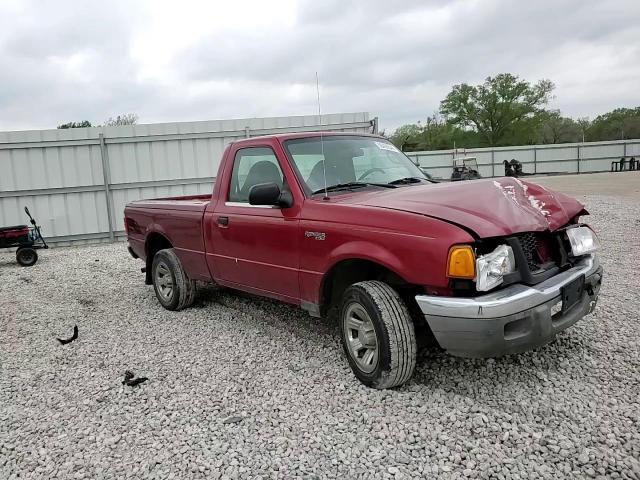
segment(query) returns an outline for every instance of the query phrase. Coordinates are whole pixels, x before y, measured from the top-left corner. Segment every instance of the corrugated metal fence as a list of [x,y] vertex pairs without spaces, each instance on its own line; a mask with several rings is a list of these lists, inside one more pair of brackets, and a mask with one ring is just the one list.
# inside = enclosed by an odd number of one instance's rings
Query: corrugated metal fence
[[377,128],[377,119],[369,120],[369,113],[323,114],[321,124],[317,116],[299,116],[156,124],[59,130],[0,132],[0,226],[26,223],[22,206],[27,205],[43,228],[43,235],[54,244],[66,244],[71,242],[108,241],[123,235],[123,210],[126,203],[135,199],[209,193],[225,146],[235,139],[276,133],[319,130],[369,132]]
[[476,157],[480,173],[483,177],[500,176],[504,175],[503,161],[515,159],[523,163],[523,171],[530,173],[537,173],[541,174],[562,172],[569,173],[581,173],[605,171],[610,171],[612,161],[616,161],[623,157],[640,157],[640,139],[629,140],[600,142],[589,142],[573,144],[536,145],[526,146],[486,148],[430,151],[414,152],[407,152],[407,155],[416,160],[434,177],[449,178],[452,171],[452,158],[467,156]]

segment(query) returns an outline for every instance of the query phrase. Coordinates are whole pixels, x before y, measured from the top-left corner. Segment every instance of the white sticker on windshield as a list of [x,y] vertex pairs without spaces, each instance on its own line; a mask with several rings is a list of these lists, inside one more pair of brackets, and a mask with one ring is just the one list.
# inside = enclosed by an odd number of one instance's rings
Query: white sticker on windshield
[[399,152],[399,151],[394,145],[387,143],[375,141],[374,143],[375,143],[378,148],[382,150],[386,150],[394,152]]

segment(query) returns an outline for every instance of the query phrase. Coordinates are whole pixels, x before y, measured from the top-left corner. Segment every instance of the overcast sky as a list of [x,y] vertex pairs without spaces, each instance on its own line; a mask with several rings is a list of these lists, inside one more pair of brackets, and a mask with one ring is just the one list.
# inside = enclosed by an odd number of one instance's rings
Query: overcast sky
[[61,123],[86,119],[95,124],[121,113],[136,112],[142,123],[248,117],[311,114],[316,112],[315,72],[319,71],[323,112],[367,111],[380,117],[380,126],[388,131],[402,124],[415,122],[438,110],[440,101],[455,83],[480,83],[486,76],[508,71],[532,81],[547,77],[557,85],[552,106],[571,116],[593,116],[617,107],[640,107],[640,0],[517,1],[513,0],[452,1],[330,0],[186,1],[28,1],[0,0],[0,130],[52,128]]

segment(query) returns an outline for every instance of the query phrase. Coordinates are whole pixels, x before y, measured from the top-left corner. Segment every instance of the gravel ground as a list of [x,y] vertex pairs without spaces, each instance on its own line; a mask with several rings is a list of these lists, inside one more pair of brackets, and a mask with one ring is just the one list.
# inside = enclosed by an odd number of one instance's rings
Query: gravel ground
[[[637,276],[640,271],[638,200],[610,196],[584,197],[593,214],[591,219],[604,245],[605,282],[596,312],[559,336],[555,342],[535,352],[493,360],[459,360],[434,349],[422,350],[414,379],[397,390],[377,391],[359,385],[343,358],[334,323],[313,319],[292,306],[209,288],[200,292],[195,308],[176,313],[165,311],[158,305],[151,288],[144,285],[139,262],[128,257],[124,244],[58,249],[43,252],[36,267],[19,268],[10,252],[0,253],[0,478],[375,478],[556,478],[565,477],[640,478],[640,297]],[[137,387],[124,387],[121,382],[126,369],[150,379]],[[70,336],[74,325],[79,325],[80,339],[62,347],[54,338]]]

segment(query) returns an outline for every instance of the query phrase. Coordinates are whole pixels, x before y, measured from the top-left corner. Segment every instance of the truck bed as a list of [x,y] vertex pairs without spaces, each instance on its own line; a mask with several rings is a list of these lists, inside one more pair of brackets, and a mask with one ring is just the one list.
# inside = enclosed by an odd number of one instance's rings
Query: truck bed
[[[157,242],[162,241],[169,242],[193,279],[207,281],[211,280],[204,253],[203,232],[202,222],[204,213],[211,200],[211,194],[205,194],[151,199],[131,202],[125,208],[126,227],[130,247],[139,258],[146,259],[148,248],[167,248],[164,244],[158,247]],[[149,235],[149,230],[154,230],[158,225],[162,225],[161,230],[162,234]]]
[[175,210],[204,211],[211,199],[211,194],[205,194],[201,195],[195,195],[168,197],[161,198],[140,200],[129,203],[128,208]]

